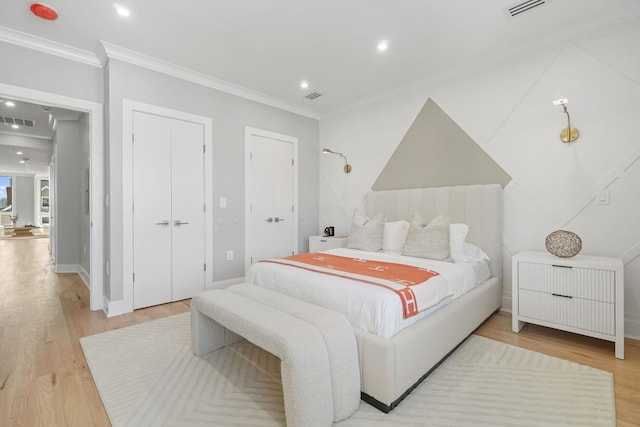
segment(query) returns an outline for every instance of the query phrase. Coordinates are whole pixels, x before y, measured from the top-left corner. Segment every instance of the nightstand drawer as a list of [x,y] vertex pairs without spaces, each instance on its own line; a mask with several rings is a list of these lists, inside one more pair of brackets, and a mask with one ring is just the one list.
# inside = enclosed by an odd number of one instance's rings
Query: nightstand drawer
[[615,271],[570,266],[564,265],[560,259],[559,262],[551,264],[543,264],[523,262],[519,264],[518,275],[518,288],[552,294],[557,294],[591,300],[611,303],[615,303]]
[[579,298],[572,298],[553,294],[521,289],[519,293],[519,315],[521,316],[588,331],[611,335],[615,334],[615,304]]
[[338,248],[346,247],[348,242],[348,236],[309,236],[309,252],[317,252],[331,249]]

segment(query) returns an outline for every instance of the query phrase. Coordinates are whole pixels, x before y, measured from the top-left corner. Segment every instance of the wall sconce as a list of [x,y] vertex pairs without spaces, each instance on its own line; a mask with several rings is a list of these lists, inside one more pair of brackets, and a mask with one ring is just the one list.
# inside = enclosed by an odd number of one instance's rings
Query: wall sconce
[[345,161],[344,172],[346,173],[350,173],[352,169],[351,165],[349,164],[348,163],[347,158],[341,153],[333,151],[325,147],[322,151],[323,154],[335,154],[341,156]]
[[559,99],[552,101],[554,105],[562,105],[563,111],[567,116],[568,124],[567,128],[563,129],[560,134],[560,138],[563,142],[567,143],[575,141],[579,137],[579,133],[578,129],[571,127],[570,116],[567,109],[568,99],[564,97],[559,98]]

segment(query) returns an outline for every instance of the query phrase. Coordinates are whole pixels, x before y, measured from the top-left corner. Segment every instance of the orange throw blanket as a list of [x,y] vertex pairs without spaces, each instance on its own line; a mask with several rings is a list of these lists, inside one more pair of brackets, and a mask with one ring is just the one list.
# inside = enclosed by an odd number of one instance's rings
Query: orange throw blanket
[[422,284],[431,278],[440,275],[436,271],[408,265],[395,263],[346,257],[323,253],[305,253],[284,258],[263,260],[262,262],[269,262],[292,266],[330,275],[346,278],[386,288],[396,293],[402,302],[404,319],[411,317],[420,312],[415,295],[411,287]]

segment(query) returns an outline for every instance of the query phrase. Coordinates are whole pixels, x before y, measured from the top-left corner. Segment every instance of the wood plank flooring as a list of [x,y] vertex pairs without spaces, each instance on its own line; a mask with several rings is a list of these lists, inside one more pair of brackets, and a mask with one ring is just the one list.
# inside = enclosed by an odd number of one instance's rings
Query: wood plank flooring
[[[86,363],[79,341],[81,337],[188,311],[189,301],[178,302],[134,311],[136,312],[107,319],[102,311],[92,312],[88,309],[89,295],[87,288],[77,274],[55,274],[48,254],[48,239],[0,240],[0,426],[24,427],[45,426],[110,426],[109,421]],[[475,332],[480,335],[614,373],[618,426],[640,426],[640,342],[626,339],[626,360],[615,360],[613,343],[527,324],[520,334],[511,333],[511,320],[508,313],[496,313]]]

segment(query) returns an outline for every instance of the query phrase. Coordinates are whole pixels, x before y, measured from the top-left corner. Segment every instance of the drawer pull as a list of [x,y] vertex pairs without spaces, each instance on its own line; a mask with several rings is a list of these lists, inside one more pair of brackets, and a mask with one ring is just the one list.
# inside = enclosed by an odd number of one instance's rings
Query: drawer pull
[[570,266],[560,265],[552,264],[552,267],[565,268],[567,268],[570,269],[574,267]]
[[566,298],[572,299],[574,297],[570,296],[561,294],[553,293],[551,294],[554,296]]

